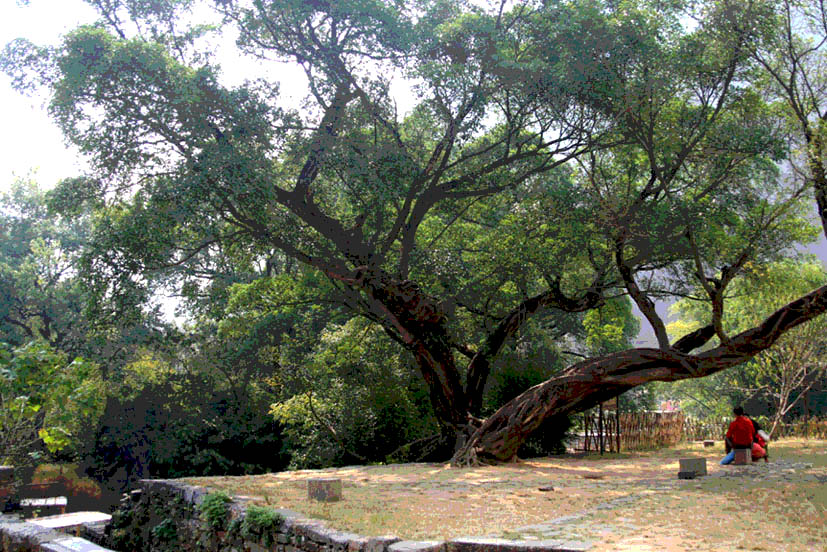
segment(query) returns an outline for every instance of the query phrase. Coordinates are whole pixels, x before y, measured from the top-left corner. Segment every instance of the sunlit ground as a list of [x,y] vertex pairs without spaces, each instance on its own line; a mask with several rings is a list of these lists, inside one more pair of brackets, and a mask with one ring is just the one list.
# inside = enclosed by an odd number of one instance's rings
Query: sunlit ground
[[[693,480],[677,480],[680,458],[705,457],[710,474],[742,468],[717,464],[723,454],[722,442],[710,449],[694,443],[652,452],[540,458],[513,464],[456,470],[440,464],[412,464],[297,471],[242,477],[189,478],[186,482],[253,498],[257,503],[295,510],[326,522],[332,527],[365,535],[395,535],[407,539],[441,539],[462,536],[487,536],[526,537],[526,531],[516,529],[575,514],[584,514],[581,520],[560,525],[566,537],[593,542],[595,552],[618,550],[827,550],[827,485],[814,479],[827,476],[827,441],[798,439],[775,442],[770,447],[771,461],[779,465],[790,462],[813,463],[813,468],[783,474],[784,478],[769,482],[762,476],[773,467],[757,463],[754,476],[734,479],[710,476]],[[344,501],[326,504],[307,500],[306,479],[317,477],[337,477],[343,479]],[[595,510],[599,505],[628,496],[628,501]]]

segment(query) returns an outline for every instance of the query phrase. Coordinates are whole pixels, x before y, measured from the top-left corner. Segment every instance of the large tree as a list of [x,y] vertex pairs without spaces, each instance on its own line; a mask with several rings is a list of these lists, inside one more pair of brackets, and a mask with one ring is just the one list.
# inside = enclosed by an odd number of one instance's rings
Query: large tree
[[[88,0],[102,14],[99,24],[75,30],[56,47],[37,47],[21,39],[7,47],[3,65],[22,88],[41,82],[52,92],[50,109],[68,138],[90,157],[94,178],[72,182],[66,196],[95,199],[101,207],[95,250],[86,258],[104,299],[141,286],[154,273],[199,276],[186,268],[207,263],[214,252],[231,250],[267,260],[274,250],[327,277],[341,305],[379,325],[413,356],[429,391],[435,415],[455,445],[455,462],[513,458],[521,442],[546,419],[583,409],[649,381],[700,377],[733,366],[771,346],[783,333],[827,310],[827,288],[821,288],[787,305],[750,330],[728,337],[722,322],[725,290],[749,261],[764,262],[783,256],[803,225],[799,201],[806,188],[778,171],[788,141],[773,111],[750,83],[757,69],[753,54],[775,27],[773,2],[687,2],[611,1],[493,3],[487,6],[448,0],[411,1],[349,0],[330,2],[208,1],[224,26],[236,29],[238,54],[256,61],[254,80],[227,86],[208,51],[223,36],[215,26],[195,24],[194,0]],[[484,421],[478,418],[491,363],[528,320],[544,312],[584,312],[621,293],[631,297],[654,330],[659,347],[626,350],[584,360],[510,401]],[[654,304],[658,297],[683,294],[696,283],[705,291],[711,310],[710,325],[671,344]],[[300,110],[281,99],[277,79],[266,69],[286,60],[303,68],[308,92]],[[721,345],[693,355],[716,334]]]

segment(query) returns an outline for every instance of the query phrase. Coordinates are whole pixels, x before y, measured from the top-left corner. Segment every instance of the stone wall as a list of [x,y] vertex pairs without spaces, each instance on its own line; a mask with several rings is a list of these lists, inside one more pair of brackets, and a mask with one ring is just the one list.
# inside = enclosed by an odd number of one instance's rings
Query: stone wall
[[[210,500],[206,490],[169,480],[145,480],[140,482],[139,488],[126,497],[107,528],[107,546],[122,552],[142,551],[151,552],[190,551],[225,552],[582,552],[590,547],[582,543],[562,541],[516,541],[500,539],[460,538],[447,541],[405,541],[393,536],[367,537],[332,529],[317,520],[309,519],[296,512],[282,509],[268,509],[252,506],[243,499],[234,498],[226,504],[227,520],[217,520],[204,513],[204,500]],[[261,519],[270,520],[265,526],[261,526]]]
[[86,527],[82,529],[83,538],[68,535],[51,529],[47,529],[21,520],[17,516],[0,514],[0,551],[5,552],[113,552],[98,544],[103,537],[103,531],[98,531],[98,527]]

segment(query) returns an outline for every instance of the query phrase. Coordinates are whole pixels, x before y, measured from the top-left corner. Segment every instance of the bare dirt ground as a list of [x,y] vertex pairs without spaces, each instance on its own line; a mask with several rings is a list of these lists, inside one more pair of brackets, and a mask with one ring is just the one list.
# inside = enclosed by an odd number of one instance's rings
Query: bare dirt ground
[[[183,481],[252,498],[256,503],[295,510],[313,518],[325,520],[331,527],[368,536],[393,534],[409,540],[444,539],[465,536],[486,536],[519,539],[567,539],[590,543],[592,552],[627,551],[710,551],[735,550],[794,551],[827,551],[827,441],[787,440],[770,445],[771,463],[760,462],[747,467],[719,466],[723,445],[704,449],[699,443],[651,452],[587,457],[570,455],[529,460],[514,464],[457,470],[441,464],[411,464],[296,471],[245,477],[190,478]],[[338,477],[344,481],[344,501],[329,504],[307,501],[306,479],[317,477]],[[708,476],[692,480],[677,480],[680,458],[707,457]]]

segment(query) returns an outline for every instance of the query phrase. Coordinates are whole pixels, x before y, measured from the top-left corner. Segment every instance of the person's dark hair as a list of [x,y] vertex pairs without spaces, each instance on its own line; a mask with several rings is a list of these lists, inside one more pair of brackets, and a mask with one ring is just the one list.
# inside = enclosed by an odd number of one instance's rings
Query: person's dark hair
[[744,410],[741,406],[737,406],[733,409],[733,413],[737,416],[744,415]]

